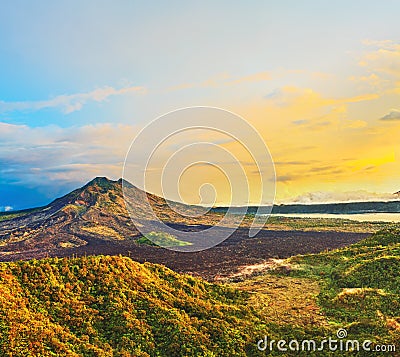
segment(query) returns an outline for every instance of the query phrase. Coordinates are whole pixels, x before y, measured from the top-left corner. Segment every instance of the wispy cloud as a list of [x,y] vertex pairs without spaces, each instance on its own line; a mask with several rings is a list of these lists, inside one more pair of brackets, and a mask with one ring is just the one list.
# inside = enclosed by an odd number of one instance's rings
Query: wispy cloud
[[311,88],[304,88],[293,86],[285,86],[267,95],[264,98],[269,102],[282,107],[290,107],[301,104],[314,108],[325,106],[336,106],[353,103],[378,99],[380,95],[376,93],[367,93],[359,95],[339,98],[332,98],[324,97],[321,93],[317,92]]
[[374,74],[373,78],[376,82],[378,75],[383,80],[389,81],[388,85],[390,88],[390,84],[394,84],[393,81],[400,79],[400,44],[394,41],[388,40],[379,41],[367,40],[363,43],[373,49],[364,54],[358,64],[369,72]]
[[362,52],[358,54],[357,66],[349,78],[352,85],[356,85],[357,90],[372,92],[379,95],[379,97],[387,102],[386,105],[397,100],[396,95],[400,94],[400,43],[392,40],[375,40],[367,39],[362,42],[365,47]]
[[60,110],[65,114],[68,114],[82,109],[84,105],[90,102],[102,102],[106,100],[110,97],[132,93],[145,93],[145,88],[136,86],[125,87],[118,89],[108,86],[99,88],[89,92],[70,94],[63,94],[47,100],[35,101],[28,101],[10,102],[0,101],[0,113],[4,113],[18,111],[37,111],[48,108],[56,108]]
[[309,121],[305,119],[298,119],[300,120],[295,120],[291,122],[295,125],[302,125],[307,123]]
[[290,122],[294,127],[316,131],[338,129],[360,129],[368,126],[367,121],[356,119],[350,119],[348,116],[348,106],[354,103],[365,102],[376,100],[380,98],[379,94],[369,93],[345,97],[328,97],[310,88],[304,88],[292,86],[286,86],[267,95],[264,99],[269,110],[281,110],[277,116],[291,118]]
[[366,39],[362,41],[363,44],[370,47],[373,47],[381,49],[390,50],[395,50],[400,48],[400,44],[399,44],[392,40],[386,39],[388,40],[378,40],[370,39]]
[[387,121],[396,120],[400,120],[400,110],[394,109],[392,109],[385,115],[381,118],[379,119],[382,120]]

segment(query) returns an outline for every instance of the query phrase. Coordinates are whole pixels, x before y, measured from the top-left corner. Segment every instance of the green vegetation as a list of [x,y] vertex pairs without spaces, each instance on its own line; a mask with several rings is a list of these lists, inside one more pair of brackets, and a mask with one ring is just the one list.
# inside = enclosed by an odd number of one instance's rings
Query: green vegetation
[[[267,273],[230,284],[235,288],[249,293],[249,303],[256,309],[258,318],[267,322],[270,332],[269,339],[313,339],[317,341],[330,337],[335,339],[337,330],[343,328],[347,330],[349,340],[372,340],[372,349],[376,344],[396,346],[398,352],[400,336],[400,229],[393,225],[352,246],[328,252],[292,257],[274,266]],[[268,355],[279,356],[303,355],[299,352],[280,352],[275,350]],[[337,353],[327,350],[319,352],[317,351],[310,354],[318,356],[341,355]],[[374,353],[360,350],[351,355],[364,356]],[[394,352],[383,352],[379,355],[393,356]],[[309,352],[302,352],[304,356],[310,355]]]
[[0,263],[0,355],[7,356],[239,356],[256,354],[255,338],[266,332],[266,326],[255,315],[253,309],[246,305],[246,294],[228,287],[209,283],[186,275],[181,275],[161,266],[149,264],[139,264],[126,257],[110,257],[98,256],[69,259],[51,259],[24,261],[12,263]]
[[10,220],[11,219],[24,216],[33,213],[38,212],[46,207],[37,207],[39,208],[35,208],[29,209],[16,211],[0,212],[0,221]]
[[[296,217],[274,216],[269,216],[267,223],[267,228],[270,229],[296,230],[313,231],[328,231],[353,232],[366,233],[379,231],[395,225],[394,223],[380,222],[361,222],[353,220],[336,218],[312,218]],[[248,216],[250,220],[253,216]]]
[[6,212],[0,212],[0,221],[3,221],[12,219],[23,215],[23,214],[14,213]]
[[[266,274],[228,285],[214,284],[186,275],[181,275],[159,265],[137,263],[126,257],[92,257],[34,260],[0,264],[0,356],[12,356],[261,356],[255,344],[266,334],[270,340],[313,339],[318,342],[329,337],[335,339],[338,328],[346,328],[350,340],[371,340],[375,344],[397,344],[400,339],[400,229],[392,227],[379,232],[354,245],[334,251],[293,257],[284,261]],[[308,355],[327,356],[340,354],[326,350],[318,352],[282,352],[275,350],[268,354],[274,356]],[[165,234],[155,233],[155,237],[165,238]],[[361,351],[352,355],[364,356],[365,352]]]
[[163,232],[152,232],[143,237],[138,238],[136,241],[139,244],[144,244],[154,246],[168,247],[185,246],[192,245],[192,243],[179,240],[174,236],[170,234]]
[[75,204],[67,204],[66,206],[62,208],[62,211],[68,213],[70,213],[74,215],[80,215],[86,212],[86,207],[77,205]]
[[371,237],[349,247],[330,252],[312,255],[299,256],[288,259],[294,269],[290,272],[290,276],[311,278],[320,282],[321,291],[318,297],[319,304],[332,326],[346,328],[351,338],[369,339],[377,343],[394,343],[400,341],[400,229],[391,228],[379,232]]

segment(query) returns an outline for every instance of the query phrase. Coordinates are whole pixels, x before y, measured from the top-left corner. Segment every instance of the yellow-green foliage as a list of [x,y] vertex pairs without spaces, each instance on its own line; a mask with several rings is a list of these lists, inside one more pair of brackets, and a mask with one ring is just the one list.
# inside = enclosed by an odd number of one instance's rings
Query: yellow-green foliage
[[149,234],[136,240],[137,243],[140,244],[154,245],[164,247],[185,246],[192,245],[192,243],[179,240],[174,236],[170,234],[163,232],[150,232]]
[[72,213],[77,215],[82,213],[85,212],[86,208],[84,206],[80,206],[75,204],[69,204],[62,208],[62,210],[67,213]]
[[265,327],[245,304],[245,295],[231,288],[213,284],[188,276],[178,274],[162,266],[137,263],[126,257],[110,257],[98,256],[69,259],[48,259],[23,262],[0,263],[0,356],[7,356],[229,356],[255,354],[255,339],[266,332]]
[[82,230],[92,233],[93,233],[106,237],[119,240],[123,240],[124,238],[121,234],[112,228],[107,226],[100,225],[97,225],[93,226],[88,226],[82,227]]
[[295,275],[305,276],[319,279],[322,288],[319,297],[319,302],[331,322],[335,322],[341,327],[346,328],[353,338],[366,338],[379,343],[393,343],[400,340],[400,229],[390,228],[381,231],[358,243],[335,251],[311,255],[299,256],[289,259],[292,263],[300,265],[301,269],[291,273]]

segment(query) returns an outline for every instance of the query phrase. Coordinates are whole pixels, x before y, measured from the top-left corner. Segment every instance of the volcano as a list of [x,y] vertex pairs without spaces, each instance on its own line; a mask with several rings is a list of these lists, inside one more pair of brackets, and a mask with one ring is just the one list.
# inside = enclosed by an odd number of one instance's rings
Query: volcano
[[47,206],[21,212],[15,219],[0,221],[0,239],[2,246],[2,255],[16,254],[20,252],[25,256],[41,256],[54,250],[65,248],[72,248],[86,245],[88,239],[111,240],[131,239],[138,236],[138,232],[132,224],[124,204],[122,192],[122,180],[112,181],[104,177],[98,177],[81,188],[53,201]]
[[144,200],[146,196],[156,216],[170,226],[182,231],[199,231],[215,225],[222,218],[222,213],[209,212],[201,217],[191,217],[180,214],[186,210],[193,210],[193,206],[173,203],[180,206],[178,213],[170,208],[170,202],[159,196],[142,191],[124,180],[113,181],[103,177],[98,177],[81,187],[43,207],[0,215],[0,261],[10,261],[59,257],[94,255],[127,255],[139,262],[147,261],[162,264],[176,271],[198,275],[210,280],[232,274],[243,266],[262,263],[271,258],[283,258],[298,254],[315,253],[348,245],[356,242],[370,234],[332,231],[321,232],[281,229],[271,225],[269,229],[263,229],[253,238],[249,238],[248,227],[249,219],[226,240],[211,249],[197,252],[179,252],[141,243],[141,235],[130,218],[123,195],[123,188],[128,187],[132,199],[129,203],[144,220],[146,213]]
[[[133,241],[141,235],[131,220],[124,199],[122,185],[124,180],[112,181],[105,177],[97,177],[81,188],[53,201],[47,206],[14,213],[17,217],[12,219],[0,221],[0,246],[3,250],[0,254],[4,257],[10,254],[16,254],[20,253],[34,257],[65,248],[77,248],[87,245],[89,241]],[[129,194],[133,201],[134,209],[145,218],[146,212],[144,201],[146,196],[155,214],[161,219],[170,223],[176,223],[189,224],[188,219],[172,210],[166,200],[156,195],[144,192],[125,181],[124,186],[129,188]],[[181,207],[192,207],[180,204]],[[209,217],[218,215],[208,214]]]

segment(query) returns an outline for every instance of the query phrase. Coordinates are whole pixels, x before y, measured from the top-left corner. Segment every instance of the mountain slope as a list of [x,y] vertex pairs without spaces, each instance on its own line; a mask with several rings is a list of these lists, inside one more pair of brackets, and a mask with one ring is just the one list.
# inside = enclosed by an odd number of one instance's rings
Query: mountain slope
[[25,251],[48,251],[55,248],[82,246],[86,244],[85,236],[100,239],[129,239],[139,234],[132,225],[124,205],[122,193],[121,181],[111,181],[105,178],[96,178],[83,187],[72,192],[54,201],[47,206],[30,211],[23,215],[10,220],[0,221],[0,239],[3,246],[3,252],[20,250]]
[[[113,181],[103,177],[98,177],[82,187],[54,201],[47,206],[15,213],[13,218],[0,221],[0,241],[1,251],[0,255],[5,256],[19,252],[29,253],[31,257],[35,257],[35,251],[39,254],[48,253],[56,249],[73,248],[86,245],[91,240],[130,240],[135,239],[140,235],[131,220],[125,204],[122,188],[122,178],[118,181]],[[146,212],[142,196],[146,195],[154,211],[160,218],[170,223],[190,223],[188,219],[173,211],[163,198],[144,192],[126,182],[125,183],[133,200],[134,209],[146,219]],[[188,209],[192,206],[179,205],[184,209]],[[218,217],[215,214],[208,216]]]
[[[35,252],[42,253],[49,252],[55,249],[72,248],[86,245],[90,239],[109,240],[131,240],[136,238],[140,235],[131,220],[127,211],[122,190],[122,179],[115,182],[104,177],[97,177],[86,185],[54,201],[47,206],[15,213],[15,218],[0,221],[0,243],[4,257],[8,253],[19,251],[35,256]],[[171,210],[164,199],[153,194],[145,193],[154,211],[160,218],[170,222],[187,222],[187,219]],[[143,197],[144,192],[129,183],[125,182],[134,201],[134,209],[145,218],[146,212],[144,208]],[[180,206],[185,208],[185,204]]]
[[36,261],[8,263],[0,263],[0,354],[14,356],[190,356],[237,356],[248,354],[253,355],[256,351],[255,339],[261,332],[266,333],[265,324],[256,317],[251,309],[245,306],[246,295],[227,287],[212,284],[187,276],[178,274],[166,268],[157,265],[137,263],[128,258],[99,256],[70,259],[48,259]]

